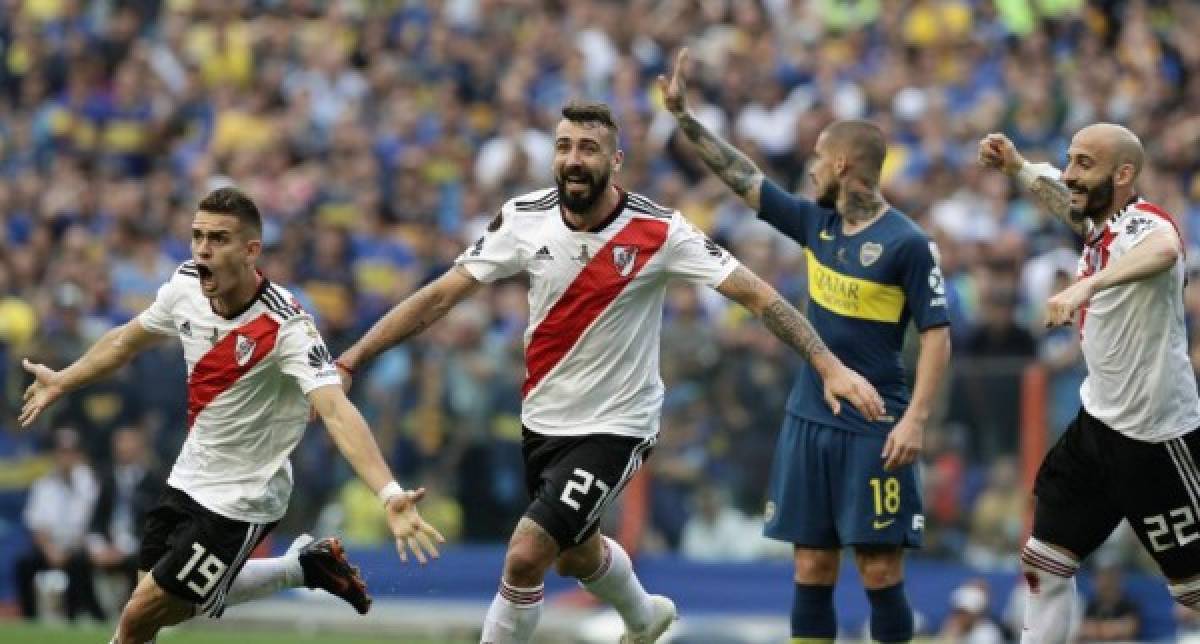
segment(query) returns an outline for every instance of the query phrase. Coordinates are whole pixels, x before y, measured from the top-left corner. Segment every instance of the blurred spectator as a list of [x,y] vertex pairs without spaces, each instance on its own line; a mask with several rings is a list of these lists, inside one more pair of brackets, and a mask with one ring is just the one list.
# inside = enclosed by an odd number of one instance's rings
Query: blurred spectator
[[87,552],[95,571],[124,576],[128,584],[126,592],[130,592],[136,586],[138,566],[137,556],[145,516],[157,502],[166,474],[158,470],[154,463],[143,432],[139,428],[125,427],[114,432],[112,442],[112,463],[101,475],[99,491],[91,518],[86,542]]
[[977,569],[986,570],[1013,568],[1017,563],[1012,554],[1017,551],[1022,540],[1026,510],[1030,502],[1027,493],[1019,483],[1015,460],[1006,457],[996,461],[989,470],[986,486],[972,504],[968,545],[964,554],[966,562]]
[[28,619],[37,618],[39,609],[36,579],[44,571],[64,571],[68,579],[64,599],[64,610],[69,619],[85,614],[98,620],[105,618],[93,592],[91,564],[84,546],[87,527],[97,497],[97,485],[92,471],[85,461],[77,432],[72,429],[58,429],[53,433],[54,449],[54,469],[33,484],[24,513],[25,524],[32,536],[32,549],[16,561],[15,575],[22,615]]
[[699,560],[712,561],[733,561],[750,559],[757,555],[756,548],[761,537],[761,525],[750,521],[729,503],[727,492],[713,485],[708,484],[699,486],[693,498],[694,511],[683,528],[680,549],[684,556]]
[[972,580],[955,589],[950,598],[951,611],[944,622],[939,636],[941,641],[962,644],[1003,644],[1010,640],[1000,625],[990,614],[990,597],[986,583],[981,580]]
[[1136,641],[1141,625],[1141,619],[1138,607],[1127,596],[1120,567],[1110,563],[1102,564],[1097,567],[1093,577],[1094,595],[1087,604],[1079,631],[1079,638],[1088,641]]

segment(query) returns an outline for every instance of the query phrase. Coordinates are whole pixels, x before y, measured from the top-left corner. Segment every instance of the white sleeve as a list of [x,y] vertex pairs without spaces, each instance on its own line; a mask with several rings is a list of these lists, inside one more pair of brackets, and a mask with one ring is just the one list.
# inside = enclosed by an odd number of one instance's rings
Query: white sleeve
[[667,272],[669,276],[714,287],[724,281],[740,264],[729,252],[714,242],[679,214],[676,213],[667,242]]
[[482,236],[456,259],[455,264],[464,268],[478,281],[488,283],[517,274],[525,268],[518,239],[515,232],[511,214],[502,209],[492,221]]
[[172,278],[160,287],[152,304],[138,315],[137,319],[146,330],[156,333],[173,337],[178,337],[178,330],[175,325],[172,310],[178,298],[178,294]]
[[300,314],[285,321],[280,329],[278,338],[282,372],[294,378],[304,394],[323,386],[329,385],[342,386],[332,355],[324,343],[309,314]]
[[1154,232],[1165,229],[1174,233],[1172,225],[1167,221],[1156,215],[1135,210],[1121,225],[1120,236],[1121,243],[1126,251],[1130,250],[1141,243]]

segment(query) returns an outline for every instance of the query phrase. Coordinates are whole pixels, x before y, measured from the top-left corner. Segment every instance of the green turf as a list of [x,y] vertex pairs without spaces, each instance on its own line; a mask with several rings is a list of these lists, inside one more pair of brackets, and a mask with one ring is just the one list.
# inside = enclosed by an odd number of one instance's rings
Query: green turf
[[[455,644],[471,642],[471,640],[396,635],[384,636],[380,635],[372,636],[322,632],[314,633],[287,632],[229,631],[214,631],[191,628],[182,628],[163,633],[158,639],[159,644],[281,644],[308,643],[332,644],[336,643],[355,644]],[[93,627],[42,626],[0,621],[0,642],[7,644],[105,644],[111,636],[110,629]]]

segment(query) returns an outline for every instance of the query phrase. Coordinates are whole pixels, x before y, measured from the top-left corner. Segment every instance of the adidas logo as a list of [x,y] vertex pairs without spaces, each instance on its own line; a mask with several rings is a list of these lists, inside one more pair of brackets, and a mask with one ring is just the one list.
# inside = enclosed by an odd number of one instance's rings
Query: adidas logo
[[534,259],[541,260],[552,260],[554,259],[552,255],[547,246],[543,246],[534,254]]

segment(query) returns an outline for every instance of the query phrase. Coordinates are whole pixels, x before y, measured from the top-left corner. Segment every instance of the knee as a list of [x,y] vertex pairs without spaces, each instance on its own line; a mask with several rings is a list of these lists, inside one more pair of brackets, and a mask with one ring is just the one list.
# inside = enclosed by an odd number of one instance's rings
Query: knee
[[505,578],[509,583],[522,587],[531,587],[542,583],[546,572],[554,561],[555,553],[545,553],[529,542],[517,541],[510,544],[505,560]]
[[595,546],[589,543],[574,547],[561,553],[554,564],[558,574],[565,577],[584,578],[594,574],[602,566],[603,552],[603,547],[598,540]]
[[795,566],[795,582],[810,585],[832,585],[836,583],[839,564],[838,551],[828,552],[797,549],[794,556]]
[[861,552],[856,554],[856,561],[862,583],[866,589],[879,589],[891,587],[901,582],[903,577],[901,552],[897,551],[875,552]]

